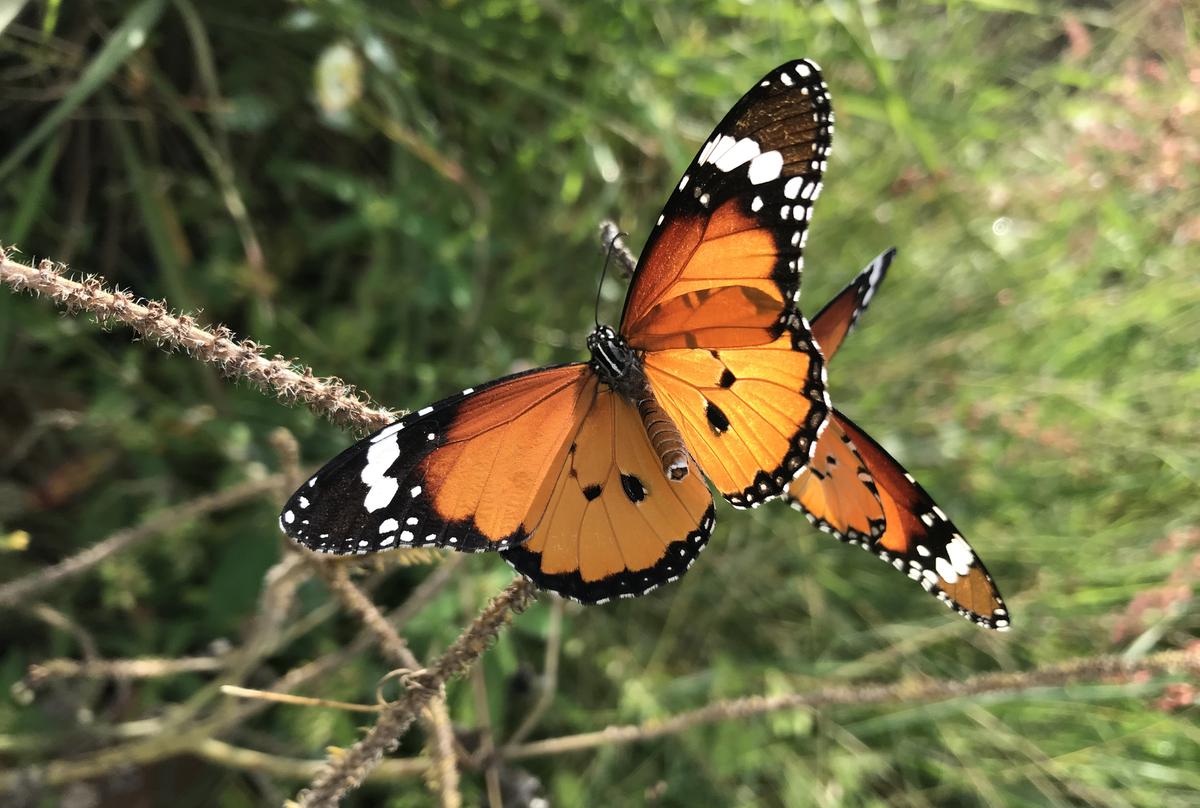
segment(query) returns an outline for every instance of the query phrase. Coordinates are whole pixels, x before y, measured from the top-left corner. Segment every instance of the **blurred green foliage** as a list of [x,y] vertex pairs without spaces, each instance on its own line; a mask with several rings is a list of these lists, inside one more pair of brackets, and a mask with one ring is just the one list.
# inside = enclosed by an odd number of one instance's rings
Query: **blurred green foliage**
[[[1015,630],[996,636],[969,626],[872,558],[827,539],[784,508],[720,512],[713,546],[681,582],[633,602],[567,611],[559,689],[539,738],[663,715],[717,698],[917,674],[951,678],[1117,650],[1137,655],[1194,642],[1200,623],[1193,589],[1200,584],[1200,260],[1200,18],[1194,5],[1171,1],[1070,5],[1028,0],[875,3],[599,2],[106,2],[27,4],[0,38],[0,240],[202,315],[358,385],[392,408],[411,408],[518,367],[581,357],[600,265],[595,225],[613,215],[638,243],[695,147],[740,93],[774,64],[803,54],[824,66],[838,119],[835,149],[810,244],[802,306],[810,314],[883,247],[901,248],[889,281],[831,373],[833,399],[916,473],[982,554],[1013,607]],[[554,804],[1196,806],[1200,777],[1195,710],[1160,706],[1156,692],[1096,685],[941,704],[844,709],[713,726],[652,743],[521,762]],[[56,313],[46,302],[3,293],[0,307],[0,567],[6,580],[50,564],[163,507],[265,472],[276,464],[266,436],[281,424],[301,438],[306,463],[327,459],[350,439],[316,417],[221,380],[211,369]],[[52,592],[47,601],[80,625],[103,657],[194,655],[239,637],[254,613],[262,574],[280,552],[272,501],[191,523]],[[193,693],[206,679],[192,675],[117,688],[62,688],[28,706],[0,700],[0,734],[70,728],[85,710],[96,725],[157,712]],[[502,734],[521,722],[548,628],[545,597],[485,657],[492,717]],[[240,729],[232,741],[300,758],[355,741],[358,716],[276,707]],[[404,631],[421,657],[443,646],[511,573],[497,558],[479,557]],[[291,793],[300,784],[177,761],[169,794],[176,805],[250,805]],[[75,637],[16,610],[0,624],[0,682],[16,682],[31,662],[82,653]],[[320,696],[367,701],[386,664],[370,653],[321,683]],[[340,619],[292,644],[273,661],[279,671],[347,642],[356,626]],[[354,805],[424,806],[429,792],[418,782],[360,791]],[[154,772],[122,773],[103,793],[139,790],[165,800]],[[450,690],[452,715],[469,729],[476,711],[469,684]],[[391,578],[379,601],[398,604],[423,575],[418,568]],[[0,745],[3,765],[38,762],[38,751]],[[624,287],[608,280],[601,309],[615,320]],[[315,582],[300,593],[307,609],[328,597]],[[478,776],[466,775],[467,804],[483,799]]]

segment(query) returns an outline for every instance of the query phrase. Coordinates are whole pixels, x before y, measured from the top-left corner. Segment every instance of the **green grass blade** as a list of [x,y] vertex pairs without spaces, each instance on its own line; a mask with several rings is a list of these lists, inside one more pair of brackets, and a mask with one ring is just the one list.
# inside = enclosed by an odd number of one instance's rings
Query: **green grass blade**
[[165,0],[143,0],[114,31],[105,45],[88,64],[79,78],[62,99],[5,158],[0,165],[0,180],[5,179],[40,144],[60,127],[78,107],[94,94],[127,59],[146,42],[148,31],[155,25],[165,6]]

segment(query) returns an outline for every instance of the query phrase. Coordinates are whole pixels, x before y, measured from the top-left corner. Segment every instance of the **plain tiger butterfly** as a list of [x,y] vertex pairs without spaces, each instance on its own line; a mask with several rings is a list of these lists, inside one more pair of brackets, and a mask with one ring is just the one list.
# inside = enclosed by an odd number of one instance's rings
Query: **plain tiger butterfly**
[[800,59],[772,70],[735,104],[690,163],[654,226],[631,281],[619,327],[598,326],[587,339],[591,359],[503,377],[415,411],[342,452],[297,489],[283,509],[279,525],[290,538],[317,552],[355,554],[417,546],[499,551],[517,571],[543,587],[588,604],[641,595],[682,576],[705,546],[715,523],[710,484],[735,507],[751,507],[778,496],[809,461],[829,414],[824,364],[807,322],[796,309],[805,240],[830,150],[833,117],[826,85],[816,64]]
[[[984,627],[1005,631],[1012,621],[1006,606],[986,568],[949,518],[907,471],[887,451],[836,408],[831,410],[828,427],[820,436],[811,462],[789,486],[785,498],[818,528],[846,542],[872,552],[965,617]],[[896,251],[891,249],[876,258],[818,313],[812,322],[812,332],[828,364],[880,287]]]

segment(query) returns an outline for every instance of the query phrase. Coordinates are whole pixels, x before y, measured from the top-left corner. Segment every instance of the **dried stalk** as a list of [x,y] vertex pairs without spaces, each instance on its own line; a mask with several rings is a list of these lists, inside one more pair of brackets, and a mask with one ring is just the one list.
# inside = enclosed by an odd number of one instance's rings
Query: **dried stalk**
[[117,659],[113,660],[100,660],[92,662],[63,658],[49,660],[31,665],[23,681],[29,687],[37,687],[52,679],[80,678],[85,679],[148,679],[190,673],[205,673],[222,670],[227,661],[214,655],[202,657]]
[[1200,675],[1200,652],[1167,651],[1132,662],[1115,655],[1083,658],[1024,672],[982,674],[962,680],[910,680],[887,684],[866,684],[830,687],[808,692],[767,697],[759,696],[716,702],[698,709],[633,725],[611,726],[601,730],[528,743],[505,750],[504,759],[514,760],[645,741],[682,732],[695,727],[725,721],[743,719],[786,710],[845,705],[857,706],[891,702],[933,701],[997,693],[1017,693],[1036,688],[1060,686],[1086,681],[1107,681],[1115,683],[1139,683],[1147,675],[1179,674]]
[[625,236],[614,222],[610,220],[604,220],[599,226],[601,246],[607,252],[611,251],[611,255],[621,270],[624,277],[631,278],[639,261],[625,241]]
[[138,299],[128,292],[107,289],[99,278],[90,275],[81,282],[64,277],[62,266],[43,259],[36,268],[12,260],[11,250],[0,248],[0,279],[14,290],[46,295],[70,313],[87,312],[103,323],[117,322],[130,327],[143,336],[170,350],[183,351],[195,358],[217,366],[228,376],[242,378],[286,403],[299,402],[340,425],[359,430],[374,430],[396,419],[397,414],[374,406],[353,387],[334,377],[320,378],[313,376],[311,368],[299,365],[278,355],[269,358],[262,352],[268,347],[249,340],[237,340],[228,328],[221,326],[210,329],[202,327],[190,315],[173,313],[164,302]]
[[[365,593],[350,580],[346,562],[316,562],[322,575],[338,598],[349,610],[357,615],[369,632],[374,635],[382,651],[391,663],[415,672],[422,666],[401,636]],[[430,730],[432,758],[434,762],[432,784],[439,795],[442,808],[460,808],[461,797],[453,731],[443,691],[431,699],[423,713]]]
[[203,496],[191,501],[164,510],[137,526],[120,530],[98,543],[58,563],[18,579],[0,585],[0,606],[14,606],[66,579],[87,571],[116,554],[136,544],[177,526],[205,515],[230,508],[279,487],[282,477],[277,474],[237,485],[215,494]]
[[331,755],[321,773],[297,798],[303,808],[336,805],[347,792],[358,787],[386,753],[395,749],[401,736],[411,724],[418,710],[431,700],[446,682],[461,675],[469,669],[516,613],[522,611],[535,596],[534,584],[520,578],[495,597],[475,620],[427,670],[415,672],[408,676],[408,691],[386,709],[364,739],[349,749]]

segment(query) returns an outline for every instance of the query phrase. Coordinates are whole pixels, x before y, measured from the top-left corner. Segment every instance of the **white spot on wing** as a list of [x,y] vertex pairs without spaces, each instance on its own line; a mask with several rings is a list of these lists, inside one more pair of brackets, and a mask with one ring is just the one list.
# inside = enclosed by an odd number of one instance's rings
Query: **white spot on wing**
[[974,560],[974,555],[972,550],[965,540],[956,536],[947,545],[946,552],[954,571],[959,575],[967,575]]
[[401,453],[395,436],[391,438],[372,445],[368,451],[366,464],[359,477],[368,488],[368,492],[364,500],[364,506],[368,512],[373,512],[389,504],[398,489],[398,481],[394,478],[386,476],[387,471]]
[[755,185],[761,184],[775,180],[780,176],[783,165],[783,159],[780,151],[769,151],[761,154],[753,158],[750,162],[748,174],[750,182]]
[[735,143],[718,158],[714,164],[716,168],[724,172],[728,172],[752,160],[760,155],[761,150],[757,142],[750,138],[742,138]]
[[398,521],[394,518],[388,518],[380,524],[379,531],[380,534],[390,533],[398,529],[399,525]]
[[942,580],[949,584],[954,584],[958,579],[958,574],[947,559],[939,557],[935,562],[935,569]]

